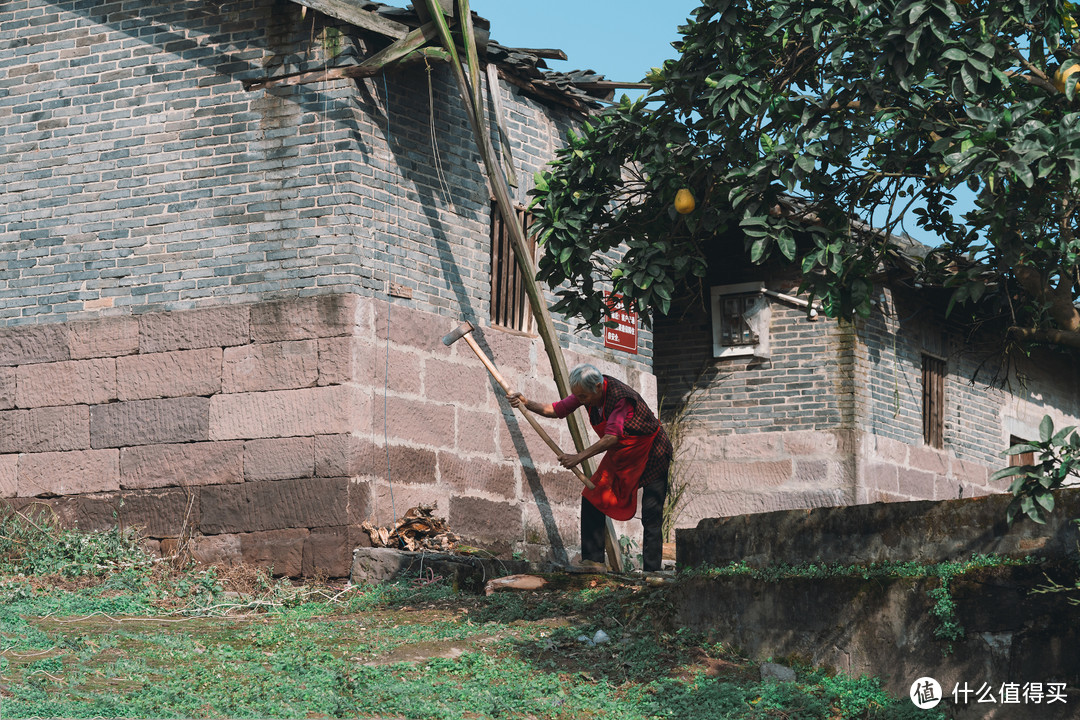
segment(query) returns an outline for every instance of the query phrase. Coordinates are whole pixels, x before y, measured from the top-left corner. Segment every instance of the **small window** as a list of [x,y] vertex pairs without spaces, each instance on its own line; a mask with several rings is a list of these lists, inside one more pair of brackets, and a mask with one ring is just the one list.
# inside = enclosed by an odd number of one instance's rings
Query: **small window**
[[[1034,465],[1034,450],[1009,456],[1009,467],[1015,466]],[[1023,438],[1013,435],[1010,438],[1010,446],[1029,442]]]
[[944,447],[944,380],[946,372],[946,364],[944,360],[924,354],[922,360],[922,406],[924,442],[928,445],[939,449]]
[[711,293],[714,357],[748,356],[767,357],[769,345],[769,326],[771,318],[770,304],[763,293],[764,286],[760,283],[743,283],[739,284],[713,287]]
[[[525,288],[525,279],[515,259],[510,233],[503,222],[502,216],[496,203],[491,205],[491,323],[507,329],[528,333],[532,331],[533,318]],[[517,206],[516,211],[517,221],[525,234],[531,256],[535,258],[536,241],[531,232],[534,216],[523,207]]]

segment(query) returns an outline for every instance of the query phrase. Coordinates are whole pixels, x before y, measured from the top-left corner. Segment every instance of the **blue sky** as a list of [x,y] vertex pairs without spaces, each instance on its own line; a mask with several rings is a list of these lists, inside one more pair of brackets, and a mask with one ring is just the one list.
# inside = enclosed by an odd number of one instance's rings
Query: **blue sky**
[[471,0],[470,5],[475,12],[491,21],[491,37],[502,44],[513,47],[556,48],[564,50],[568,57],[567,61],[547,60],[549,67],[555,70],[591,69],[613,80],[637,82],[652,68],[677,55],[670,43],[678,39],[677,26],[684,24],[692,9],[701,5],[697,0],[540,0]]
[[[567,53],[568,61],[545,60],[552,70],[591,69],[612,80],[636,82],[641,80],[651,68],[676,55],[670,43],[678,39],[677,27],[685,22],[692,9],[701,5],[697,0],[528,0],[470,0],[470,9],[491,22],[491,38],[508,47],[557,48]],[[410,0],[381,0],[387,4],[404,7]]]
[[[568,61],[545,60],[552,70],[592,69],[611,80],[639,82],[650,69],[677,55],[670,43],[679,37],[677,29],[701,3],[694,0],[470,0],[471,10],[491,21],[491,37],[501,44],[512,47],[557,48],[567,53]],[[935,246],[939,240],[922,232],[909,214],[905,228],[916,240]],[[958,211],[965,211],[972,206],[971,193],[962,187],[957,189]],[[411,0],[381,0],[389,5],[406,6]],[[642,90],[617,90],[616,98],[624,92],[635,98]]]

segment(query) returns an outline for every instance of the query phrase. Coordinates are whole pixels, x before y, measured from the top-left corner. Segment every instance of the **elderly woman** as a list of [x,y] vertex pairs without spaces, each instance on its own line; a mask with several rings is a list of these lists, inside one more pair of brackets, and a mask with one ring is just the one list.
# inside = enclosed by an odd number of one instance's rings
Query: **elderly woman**
[[570,468],[595,455],[606,453],[592,479],[596,489],[582,491],[581,532],[582,559],[586,563],[604,563],[604,515],[620,521],[630,520],[636,513],[637,489],[642,487],[641,516],[643,528],[643,570],[648,571],[660,570],[662,557],[662,520],[672,446],[661,424],[640,395],[622,381],[601,374],[593,365],[581,364],[570,371],[570,396],[551,404],[544,404],[524,398],[519,392],[506,396],[514,407],[524,406],[533,413],[553,418],[564,418],[580,406],[587,407],[590,422],[600,439],[580,453],[560,455],[559,462],[563,467]]

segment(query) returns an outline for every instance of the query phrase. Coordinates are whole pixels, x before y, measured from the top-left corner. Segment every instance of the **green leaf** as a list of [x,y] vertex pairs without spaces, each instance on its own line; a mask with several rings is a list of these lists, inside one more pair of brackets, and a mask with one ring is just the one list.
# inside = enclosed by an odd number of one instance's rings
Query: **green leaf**
[[1055,506],[1055,500],[1054,495],[1050,492],[1045,492],[1034,496],[1039,505],[1048,513],[1053,511]]
[[999,470],[990,475],[989,480],[992,483],[1005,478],[1024,473],[1027,470],[1022,466],[1011,466]]
[[1044,443],[1048,443],[1052,438],[1054,431],[1053,419],[1049,415],[1045,415],[1040,424],[1039,428],[1040,440]]

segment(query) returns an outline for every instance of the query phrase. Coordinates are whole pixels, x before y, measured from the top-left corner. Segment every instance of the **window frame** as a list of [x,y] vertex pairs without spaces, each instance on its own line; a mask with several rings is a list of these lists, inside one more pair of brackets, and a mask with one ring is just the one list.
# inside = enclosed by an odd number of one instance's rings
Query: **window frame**
[[[490,207],[491,217],[489,235],[490,247],[490,286],[489,321],[493,327],[512,332],[533,336],[535,323],[525,287],[525,279],[518,264],[513,250],[511,238],[496,202],[492,200]],[[534,264],[536,253],[536,236],[530,231],[536,217],[524,205],[515,205],[514,209],[520,226],[529,245]]]
[[[713,358],[748,357],[767,357],[769,345],[769,326],[771,322],[771,306],[765,291],[764,281],[751,282],[712,286],[710,290],[710,299],[713,351]],[[763,322],[766,328],[764,332],[759,332],[755,343],[749,344],[726,345],[722,343],[723,331],[723,321],[722,302],[726,299],[735,296],[758,296],[764,304],[763,312],[765,316]]]
[[923,441],[925,445],[938,449],[945,449],[945,432],[944,423],[946,399],[945,395],[946,379],[948,372],[947,360],[930,353],[922,352],[921,356],[922,374],[921,382],[922,388],[922,413]]

